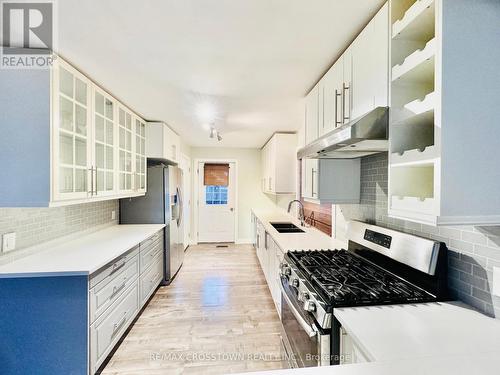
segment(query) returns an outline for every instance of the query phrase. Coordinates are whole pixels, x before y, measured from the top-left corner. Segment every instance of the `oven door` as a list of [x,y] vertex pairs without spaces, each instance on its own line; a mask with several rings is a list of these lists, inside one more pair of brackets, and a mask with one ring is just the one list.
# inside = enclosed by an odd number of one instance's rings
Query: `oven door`
[[312,367],[324,365],[330,365],[330,345],[331,331],[321,329],[310,314],[304,311],[302,306],[297,300],[297,293],[295,289],[289,286],[286,278],[281,278],[282,312],[281,317],[283,330],[282,335],[282,343],[285,351],[285,355],[289,363],[290,367]]

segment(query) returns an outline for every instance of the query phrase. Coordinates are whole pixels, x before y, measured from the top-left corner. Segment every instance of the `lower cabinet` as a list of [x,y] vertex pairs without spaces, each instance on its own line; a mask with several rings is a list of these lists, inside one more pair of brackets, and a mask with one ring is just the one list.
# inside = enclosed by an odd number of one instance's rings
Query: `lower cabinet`
[[264,274],[267,283],[278,313],[281,317],[281,294],[280,285],[281,281],[279,271],[280,267],[279,266],[282,261],[284,256],[283,252],[271,237],[265,230],[262,224],[255,218],[255,224],[257,236],[256,237],[256,243],[255,247],[260,266]]
[[340,332],[340,364],[351,364],[369,362],[369,358],[363,352],[352,338],[342,326]]
[[101,365],[151,296],[163,278],[163,261],[164,237],[163,229],[139,244],[124,255],[115,260],[108,266],[92,275],[89,281],[89,320],[90,324],[89,331],[90,343],[89,348],[90,374],[94,374]]

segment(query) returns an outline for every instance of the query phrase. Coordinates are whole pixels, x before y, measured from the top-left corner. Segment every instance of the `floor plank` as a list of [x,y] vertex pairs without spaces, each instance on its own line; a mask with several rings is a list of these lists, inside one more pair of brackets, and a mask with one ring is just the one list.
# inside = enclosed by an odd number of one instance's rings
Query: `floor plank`
[[226,374],[238,372],[286,368],[285,362],[280,361],[280,321],[254,250],[250,245],[230,245],[226,248],[218,248],[214,245],[198,245],[188,248],[182,269],[172,284],[159,289],[103,370],[103,375],[155,375]]

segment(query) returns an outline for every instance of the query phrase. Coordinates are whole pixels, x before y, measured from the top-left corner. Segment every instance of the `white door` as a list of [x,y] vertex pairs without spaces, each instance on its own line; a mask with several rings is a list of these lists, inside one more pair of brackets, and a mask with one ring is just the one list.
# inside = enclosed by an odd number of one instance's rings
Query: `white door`
[[235,184],[236,180],[235,163],[215,163],[218,164],[225,164],[229,166],[228,179],[228,186],[210,185],[205,185],[205,163],[201,162],[198,166],[198,242],[235,242]]

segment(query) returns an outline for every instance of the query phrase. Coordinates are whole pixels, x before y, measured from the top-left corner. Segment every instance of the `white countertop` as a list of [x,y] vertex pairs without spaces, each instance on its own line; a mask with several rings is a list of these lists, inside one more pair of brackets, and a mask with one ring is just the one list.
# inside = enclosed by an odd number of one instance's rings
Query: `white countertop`
[[146,224],[144,225],[114,225],[69,241],[63,244],[58,244],[48,250],[38,252],[0,266],[0,278],[56,276],[71,275],[89,275],[98,270],[114,259],[118,257],[163,228],[164,224]]
[[364,353],[373,361],[383,361],[430,356],[470,355],[474,353],[483,353],[495,350],[500,358],[500,320],[488,317],[459,303],[429,303],[425,304],[377,306],[334,309],[334,315]]
[[[346,247],[346,243],[332,238],[324,233],[313,227],[300,227],[300,221],[290,215],[284,211],[278,209],[273,211],[255,210],[251,210],[254,214],[264,226],[266,230],[273,239],[284,252],[296,250],[338,249]],[[270,225],[270,222],[291,222],[306,232],[304,233],[278,233],[275,228]]]
[[500,355],[496,352],[487,352],[489,353],[453,356],[440,356],[417,358],[393,361],[389,362],[384,361],[336,366],[326,366],[322,367],[267,371],[246,373],[248,375],[360,375],[481,375],[498,374],[500,367]]

